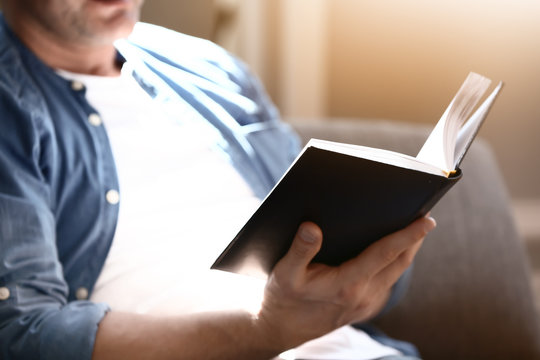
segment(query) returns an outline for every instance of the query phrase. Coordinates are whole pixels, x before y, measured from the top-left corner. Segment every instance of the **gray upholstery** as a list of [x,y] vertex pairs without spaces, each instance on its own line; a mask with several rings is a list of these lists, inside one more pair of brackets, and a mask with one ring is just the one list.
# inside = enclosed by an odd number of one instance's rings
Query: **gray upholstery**
[[[509,208],[509,198],[492,152],[487,144],[477,139],[462,164],[464,177],[439,203],[431,213],[439,225],[428,237],[417,257],[410,289],[401,303],[377,322],[388,335],[413,342],[426,360],[467,359],[540,359],[540,337],[539,318],[535,311],[530,282],[529,266]],[[303,122],[295,121],[293,125],[305,140],[311,137],[321,138],[395,150],[415,156],[430,131],[426,128],[383,121],[350,121]]]

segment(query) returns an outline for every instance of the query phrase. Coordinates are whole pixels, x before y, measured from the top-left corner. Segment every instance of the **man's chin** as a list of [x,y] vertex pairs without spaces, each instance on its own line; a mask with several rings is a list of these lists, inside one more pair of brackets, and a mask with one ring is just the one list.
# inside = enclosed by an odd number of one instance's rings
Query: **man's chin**
[[137,21],[136,17],[120,17],[111,19],[94,27],[95,30],[87,34],[86,38],[86,42],[101,45],[111,44],[116,40],[128,37],[131,33]]
[[86,9],[88,15],[86,28],[88,37],[94,37],[100,42],[113,42],[118,39],[127,37],[133,30],[135,23],[139,20],[140,14],[140,7],[133,4],[133,2],[128,0],[92,0],[92,4]]

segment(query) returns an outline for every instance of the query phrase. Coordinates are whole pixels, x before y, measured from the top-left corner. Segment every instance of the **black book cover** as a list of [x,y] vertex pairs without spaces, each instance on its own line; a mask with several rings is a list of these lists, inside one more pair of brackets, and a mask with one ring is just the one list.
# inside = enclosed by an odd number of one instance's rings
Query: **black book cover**
[[448,178],[321,149],[314,147],[308,147],[268,196],[212,266],[212,268],[260,277],[266,277],[280,258],[287,252],[300,223],[309,220],[319,225],[323,232],[323,246],[314,261],[332,265],[337,265],[357,255],[370,244],[384,236],[402,228],[428,212],[446,192],[451,187],[462,177],[460,169]]

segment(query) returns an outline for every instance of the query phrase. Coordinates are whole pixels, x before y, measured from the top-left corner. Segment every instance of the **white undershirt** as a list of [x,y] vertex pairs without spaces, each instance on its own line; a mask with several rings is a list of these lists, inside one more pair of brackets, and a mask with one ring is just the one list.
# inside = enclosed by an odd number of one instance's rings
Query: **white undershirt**
[[[201,311],[240,308],[256,311],[260,305],[264,283],[259,280],[219,271],[208,270],[210,266],[258,205],[259,201],[222,152],[215,147],[220,138],[215,129],[203,121],[192,121],[188,115],[185,119],[174,119],[136,83],[127,64],[123,66],[121,77],[99,77],[58,71],[60,75],[85,85],[88,102],[98,110],[109,137],[115,159],[120,185],[120,206],[118,223],[112,246],[91,297],[91,301],[108,303],[113,310],[172,315]],[[327,336],[327,340],[308,343],[301,354],[303,358],[324,359],[370,359],[397,353],[395,350],[382,346],[359,331],[347,327]]]
[[[60,72],[66,77],[80,81],[85,85],[88,102],[99,111],[107,131],[115,159],[120,184],[120,206],[118,223],[112,246],[103,269],[96,283],[91,300],[107,302],[112,309],[148,313],[185,313],[212,309],[247,306],[246,299],[254,299],[250,307],[255,307],[260,296],[262,286],[256,280],[216,271],[210,271],[209,267],[258,205],[259,201],[222,152],[215,147],[219,134],[204,122],[194,122],[189,119],[173,119],[135,81],[126,64],[120,77],[100,77]],[[246,289],[252,289],[250,294],[246,295]],[[245,281],[258,286],[245,285]]]

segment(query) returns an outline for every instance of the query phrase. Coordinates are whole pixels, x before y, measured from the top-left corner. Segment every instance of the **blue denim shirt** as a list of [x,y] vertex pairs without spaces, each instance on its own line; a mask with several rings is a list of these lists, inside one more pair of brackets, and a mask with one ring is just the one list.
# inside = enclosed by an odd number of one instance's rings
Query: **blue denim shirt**
[[[0,287],[10,292],[8,298],[0,301],[0,359],[90,359],[98,324],[108,309],[107,305],[77,299],[91,292],[107,255],[115,230],[119,204],[109,203],[106,198],[108,190],[120,191],[111,150],[104,126],[88,120],[96,111],[85,99],[85,89],[76,87],[42,62],[22,44],[10,30],[0,14]],[[133,75],[142,87],[171,111],[185,114],[186,106],[193,110],[189,115],[209,122],[221,132],[222,138],[220,145],[257,195],[263,197],[286,169],[298,151],[297,137],[278,118],[278,114],[259,84],[246,70],[240,62],[212,43],[146,24],[138,24],[132,36],[127,40],[118,41],[117,47],[122,57],[134,67]]]

